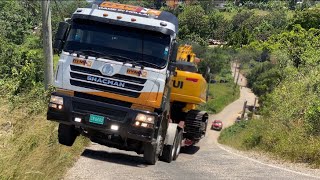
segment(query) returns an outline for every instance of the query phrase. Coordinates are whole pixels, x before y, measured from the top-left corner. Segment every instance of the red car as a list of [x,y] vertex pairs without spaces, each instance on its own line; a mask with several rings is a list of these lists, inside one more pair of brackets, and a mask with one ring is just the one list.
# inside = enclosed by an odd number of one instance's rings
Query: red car
[[221,130],[223,126],[222,121],[218,120],[214,120],[212,123],[211,129],[220,131]]

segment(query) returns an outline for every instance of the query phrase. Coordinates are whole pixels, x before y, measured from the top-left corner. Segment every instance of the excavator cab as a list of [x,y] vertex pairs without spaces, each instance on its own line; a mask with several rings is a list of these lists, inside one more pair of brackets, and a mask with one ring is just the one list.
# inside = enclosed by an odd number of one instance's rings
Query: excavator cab
[[171,95],[171,102],[177,103],[178,102],[181,104],[185,104],[185,111],[188,111],[197,107],[195,106],[205,103],[207,98],[207,83],[205,78],[198,72],[197,64],[199,61],[192,49],[192,45],[181,45],[178,49],[176,65],[176,76],[173,77]]
[[177,60],[176,65],[177,70],[181,71],[185,71],[194,73],[198,73],[198,69],[194,63],[182,61],[178,61]]

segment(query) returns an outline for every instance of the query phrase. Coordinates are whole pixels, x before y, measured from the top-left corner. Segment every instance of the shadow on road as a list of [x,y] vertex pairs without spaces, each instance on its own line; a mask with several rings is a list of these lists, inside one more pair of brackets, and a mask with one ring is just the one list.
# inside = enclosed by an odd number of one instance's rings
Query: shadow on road
[[196,153],[200,150],[200,147],[196,146],[189,146],[181,148],[181,151],[180,152],[185,154],[189,154],[192,155]]
[[87,149],[82,153],[81,157],[82,156],[93,159],[103,161],[119,164],[137,167],[144,168],[142,167],[147,167],[147,166],[144,162],[143,158],[137,155],[137,156],[113,152],[102,151],[96,150]]

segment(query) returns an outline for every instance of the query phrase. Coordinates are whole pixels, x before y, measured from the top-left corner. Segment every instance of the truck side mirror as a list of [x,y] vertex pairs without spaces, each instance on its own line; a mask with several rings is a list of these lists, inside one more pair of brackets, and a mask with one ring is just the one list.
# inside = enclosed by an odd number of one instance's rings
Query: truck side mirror
[[176,70],[175,72],[176,68],[176,61],[178,49],[178,44],[174,39],[174,42],[173,42],[170,56],[169,61],[170,61],[169,64],[169,70],[175,77],[177,74]]
[[178,49],[178,44],[175,40],[172,45],[172,48],[170,58],[170,62],[176,62],[177,55]]
[[62,49],[66,39],[67,33],[70,27],[70,24],[66,22],[60,22],[59,25],[57,32],[55,36],[54,42],[53,44],[53,48],[55,52],[60,52]]
[[169,65],[169,71],[173,73],[171,74],[175,76],[177,75],[176,68],[177,64],[176,66],[176,62],[170,62]]

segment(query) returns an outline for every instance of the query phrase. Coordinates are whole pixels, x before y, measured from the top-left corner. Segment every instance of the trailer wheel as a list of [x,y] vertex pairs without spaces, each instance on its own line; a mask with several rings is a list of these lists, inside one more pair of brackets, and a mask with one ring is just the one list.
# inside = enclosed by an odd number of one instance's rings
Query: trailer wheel
[[66,125],[61,123],[59,124],[58,133],[58,139],[60,144],[67,146],[72,146],[75,141],[76,137],[78,136],[78,132],[76,130],[74,126],[68,125]]
[[162,154],[160,157],[160,160],[170,163],[173,159],[175,155],[176,151],[176,147],[177,141],[178,129],[175,134],[175,137],[173,145],[164,145],[163,149]]
[[178,157],[180,153],[182,140],[183,138],[183,130],[180,130],[178,133],[177,138],[176,149],[175,147],[176,151],[175,149],[175,154],[173,158],[173,160],[176,160]]

